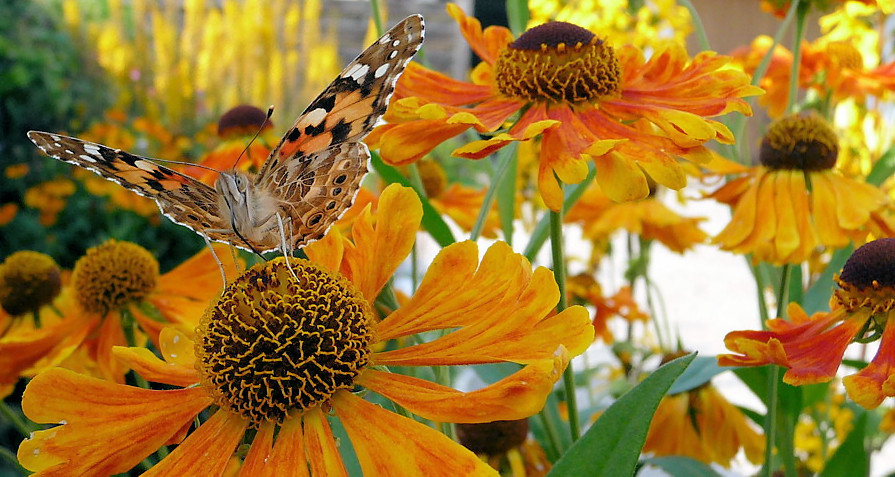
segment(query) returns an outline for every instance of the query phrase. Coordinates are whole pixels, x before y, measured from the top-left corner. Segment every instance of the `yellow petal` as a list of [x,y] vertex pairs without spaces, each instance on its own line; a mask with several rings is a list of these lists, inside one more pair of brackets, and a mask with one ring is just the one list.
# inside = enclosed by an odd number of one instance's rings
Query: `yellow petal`
[[570,357],[566,350],[561,347],[552,359],[540,360],[491,385],[475,391],[463,392],[418,378],[368,369],[357,380],[358,384],[384,396],[415,414],[434,421],[460,423],[475,423],[526,418],[540,411],[557,380],[561,377]]
[[471,452],[441,433],[425,425],[383,409],[349,393],[338,393],[333,400],[333,406],[349,437],[360,462],[364,475],[431,475],[498,476],[497,472]]
[[[348,475],[343,463],[330,427],[322,411],[317,407],[305,413],[303,417],[305,446],[311,475],[318,476],[347,477]],[[340,391],[337,396],[344,393]]]
[[177,365],[160,360],[148,349],[144,348],[115,346],[113,350],[114,356],[148,381],[186,387],[199,382],[199,378],[194,367],[189,367]]
[[636,163],[627,159],[616,151],[612,151],[605,155],[593,158],[596,165],[596,180],[605,194],[614,201],[619,202],[642,199],[649,194],[649,187],[644,173]]

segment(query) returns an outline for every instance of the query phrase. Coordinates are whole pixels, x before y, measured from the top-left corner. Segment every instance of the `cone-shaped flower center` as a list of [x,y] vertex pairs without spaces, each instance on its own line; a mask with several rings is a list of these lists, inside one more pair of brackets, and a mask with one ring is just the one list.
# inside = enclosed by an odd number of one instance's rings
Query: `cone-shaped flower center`
[[148,250],[134,243],[111,240],[92,248],[76,262],[72,277],[72,281],[78,301],[87,311],[103,314],[128,302],[140,300],[155,288],[159,273],[159,266],[157,261]]
[[264,111],[252,105],[240,105],[230,109],[221,116],[218,122],[218,135],[221,137],[226,137],[244,134],[254,134],[263,124],[263,129],[270,129],[272,125]]
[[834,294],[836,299],[850,312],[863,308],[870,310],[872,315],[887,313],[895,308],[895,238],[883,238],[868,243],[855,250],[844,266],[836,281],[840,288]]
[[457,424],[457,432],[460,443],[468,449],[478,454],[484,454],[490,456],[504,455],[506,452],[523,444],[527,436],[529,427],[527,418],[518,420],[486,422],[487,423]]
[[370,328],[371,311],[368,304],[354,285],[342,277],[331,273],[306,260],[291,259],[290,263],[298,279],[288,269],[283,257],[252,268],[227,287],[219,301],[207,310],[197,329],[196,351],[198,372],[220,406],[240,415],[255,425],[268,421],[282,422],[291,410],[306,410],[325,402],[338,390],[352,388],[354,379],[368,362],[372,335]]
[[588,30],[566,22],[550,22],[535,27],[527,31],[500,53],[495,65],[497,87],[502,94],[529,101],[553,101],[569,103],[591,101],[618,94],[620,88],[621,70],[613,49]]
[[854,70],[860,70],[864,68],[863,55],[852,43],[843,41],[836,42],[830,42],[826,47],[826,51],[836,65],[842,68]]
[[9,314],[14,316],[38,310],[43,306],[49,304],[59,293],[61,289],[61,279],[59,267],[51,257],[42,253],[31,251],[20,251],[8,256],[0,266],[0,306]]
[[772,169],[798,169],[808,171],[814,171],[832,168],[835,164],[838,154],[838,138],[826,121],[816,114],[807,115],[793,115],[782,118],[771,124],[762,141],[760,153],[760,162],[765,166]]

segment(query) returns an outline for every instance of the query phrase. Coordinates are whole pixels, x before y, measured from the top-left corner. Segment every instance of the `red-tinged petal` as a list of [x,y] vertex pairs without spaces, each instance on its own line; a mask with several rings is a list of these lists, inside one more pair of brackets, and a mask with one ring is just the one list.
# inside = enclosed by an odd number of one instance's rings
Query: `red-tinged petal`
[[[303,417],[304,429],[304,442],[307,457],[312,476],[348,477],[348,475],[329,425],[322,411],[317,407],[305,413]],[[335,396],[349,393],[339,392]]]
[[383,409],[349,393],[338,393],[333,400],[333,406],[337,415],[344,426],[359,459],[364,475],[457,475],[470,476],[489,475],[498,476],[497,472],[471,452],[441,433],[425,425]]
[[448,124],[442,119],[435,120],[421,120],[400,124],[390,124],[381,126],[375,131],[382,129],[380,134],[367,142],[379,145],[382,159],[388,164],[397,166],[406,165],[418,160],[427,154],[439,144],[467,130],[470,125],[462,124]]
[[125,472],[164,444],[203,409],[210,405],[212,400],[204,389],[198,387],[166,391],[150,390],[121,385],[85,376],[60,368],[55,368],[40,374],[31,381],[25,391],[22,402],[23,410],[28,418],[37,423],[51,423],[64,422],[63,425],[35,433],[21,444],[18,454],[19,461],[23,466],[44,476],[107,475]]
[[170,454],[144,474],[143,477],[149,477],[161,475],[172,476],[203,475],[208,476],[221,476],[228,465],[232,455],[243,436],[247,423],[241,416],[220,410],[201,425],[190,435]]
[[186,387],[198,383],[199,379],[195,368],[181,366],[161,360],[146,348],[126,347],[115,346],[113,352],[115,357],[150,382],[162,383]]
[[353,244],[346,245],[342,270],[344,275],[358,287],[365,298],[372,302],[400,264],[409,255],[422,219],[422,207],[418,197],[412,189],[393,184],[383,191],[380,197],[375,227],[372,214],[367,210],[357,218],[352,227]]
[[637,165],[614,150],[607,154],[593,159],[597,169],[596,180],[605,194],[615,202],[622,202],[641,199],[649,195],[649,186],[643,171]]
[[486,140],[481,140],[473,141],[453,151],[452,155],[469,159],[480,159],[486,157],[511,142],[529,140],[541,134],[546,130],[553,127],[559,123],[553,120],[543,120],[529,124],[521,134],[512,133],[500,133]]
[[395,87],[395,98],[419,97],[420,99],[446,105],[459,106],[469,104],[475,104],[483,101],[492,96],[492,87],[488,85],[482,85],[456,80],[439,72],[429,69],[414,62],[410,62]]
[[[891,319],[895,314],[890,312],[877,353],[870,364],[856,374],[844,377],[843,382],[849,397],[861,406],[867,409],[876,409],[886,397],[895,395],[895,342],[895,328]],[[860,308],[856,313],[863,314],[862,318],[869,319],[870,313],[867,308]]]
[[570,359],[569,353],[561,347],[559,354],[551,359],[540,360],[524,367],[515,373],[491,385],[475,391],[465,392],[413,377],[368,369],[356,380],[358,384],[384,396],[413,413],[433,421],[459,423],[478,423],[499,420],[518,420],[534,415],[542,409],[556,381],[560,378]]
[[491,64],[495,63],[500,52],[510,43],[515,40],[512,34],[506,27],[494,26],[489,26],[483,32],[479,20],[472,17],[466,16],[462,9],[453,3],[447,4],[447,11],[459,25],[462,33],[467,42],[479,58]]

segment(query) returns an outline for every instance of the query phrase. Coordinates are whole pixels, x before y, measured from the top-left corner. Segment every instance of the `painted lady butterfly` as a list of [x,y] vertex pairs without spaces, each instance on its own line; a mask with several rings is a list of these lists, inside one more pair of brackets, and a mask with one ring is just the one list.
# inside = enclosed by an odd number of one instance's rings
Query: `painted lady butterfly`
[[413,15],[404,19],[363,52],[313,101],[285,134],[256,175],[233,170],[220,173],[213,188],[193,178],[139,156],[117,149],[48,132],[30,131],[27,136],[46,154],[90,170],[139,194],[154,199],[163,213],[172,220],[195,231],[206,239],[223,242],[258,253],[279,249],[293,250],[321,237],[353,202],[370,157],[368,147],[361,142],[385,111],[398,78],[423,43],[424,25],[421,15]]

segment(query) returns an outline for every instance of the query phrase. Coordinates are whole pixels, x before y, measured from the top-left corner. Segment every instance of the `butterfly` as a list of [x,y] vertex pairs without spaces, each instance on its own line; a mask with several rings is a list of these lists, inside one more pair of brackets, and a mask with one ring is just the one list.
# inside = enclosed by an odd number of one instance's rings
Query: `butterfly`
[[92,171],[137,193],[155,200],[163,214],[175,222],[191,229],[208,240],[223,242],[258,253],[276,250],[294,250],[322,237],[330,227],[353,202],[367,169],[370,152],[362,141],[385,111],[398,79],[423,42],[424,23],[421,15],[411,15],[393,27],[349,64],[338,76],[305,110],[288,130],[256,174],[233,170],[221,172],[212,187],[150,159],[99,144],[48,132],[30,131],[27,136],[47,155]]

